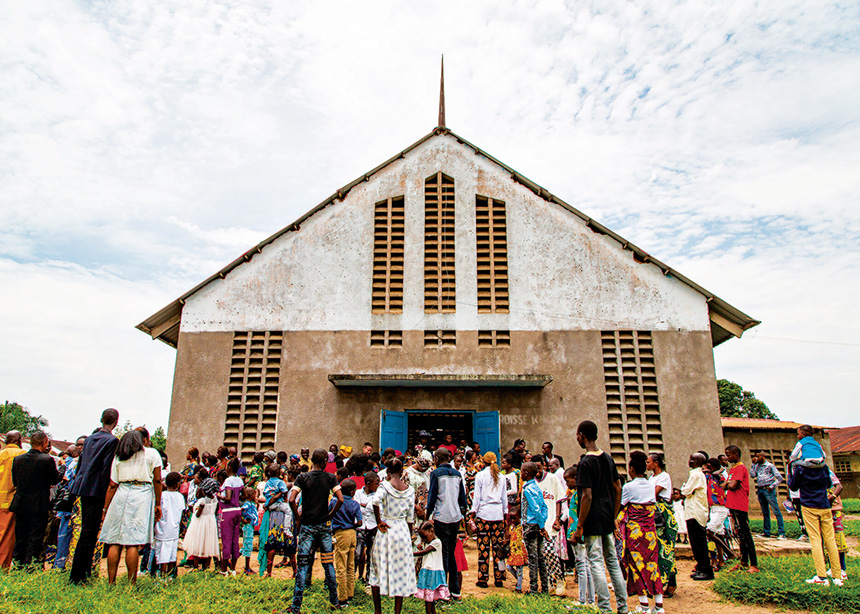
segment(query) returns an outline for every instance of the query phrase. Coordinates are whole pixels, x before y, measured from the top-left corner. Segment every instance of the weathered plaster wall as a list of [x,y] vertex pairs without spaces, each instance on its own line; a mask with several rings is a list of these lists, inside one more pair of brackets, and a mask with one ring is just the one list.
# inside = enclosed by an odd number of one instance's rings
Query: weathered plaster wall
[[[459,331],[456,348],[424,348],[421,331],[406,331],[402,349],[369,347],[369,331],[288,331],[284,335],[276,448],[293,452],[304,446],[327,446],[332,443],[358,446],[366,440],[378,443],[380,411],[419,409],[498,410],[500,414],[502,453],[508,450],[516,438],[523,437],[532,451],[539,452],[542,441],[553,440],[557,452],[570,462],[578,459],[581,453],[575,441],[575,428],[581,420],[590,419],[599,424],[599,444],[608,450],[606,403],[599,331],[512,331],[510,348],[478,348],[476,331]],[[661,333],[654,337],[664,438],[670,473],[679,485],[687,475],[686,458],[697,447],[713,448],[720,439],[719,420],[708,333]],[[170,425],[170,458],[194,444],[212,452],[222,442],[232,336],[228,333],[181,333]],[[407,388],[337,388],[327,380],[329,373],[425,373],[549,374],[554,380],[543,389]]]
[[[543,200],[511,178],[504,170],[447,135],[434,137],[355,188],[340,203],[329,206],[306,221],[298,232],[289,232],[221,280],[215,280],[187,300],[183,310],[181,332],[248,330],[363,330],[378,329],[411,330],[593,330],[623,328],[654,330],[709,331],[708,309],[703,296],[651,265],[638,263],[611,238],[591,232],[579,218],[559,206]],[[425,314],[423,310],[423,270],[424,178],[440,170],[456,179],[456,253],[457,309],[455,314]],[[404,313],[394,315],[372,315],[370,306],[372,265],[373,204],[381,199],[405,194],[406,212],[406,244]],[[511,314],[477,314],[475,210],[476,193],[505,201],[507,205]]]

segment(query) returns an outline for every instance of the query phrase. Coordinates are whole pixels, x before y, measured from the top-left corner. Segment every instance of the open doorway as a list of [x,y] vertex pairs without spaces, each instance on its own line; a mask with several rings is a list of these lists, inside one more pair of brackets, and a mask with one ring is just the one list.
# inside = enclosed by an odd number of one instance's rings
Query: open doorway
[[455,445],[464,439],[470,444],[473,440],[473,411],[434,411],[410,410],[406,412],[408,417],[407,434],[408,449],[412,450],[419,441],[418,433],[423,430],[430,433],[435,447],[444,442],[444,436],[450,433],[453,437]]

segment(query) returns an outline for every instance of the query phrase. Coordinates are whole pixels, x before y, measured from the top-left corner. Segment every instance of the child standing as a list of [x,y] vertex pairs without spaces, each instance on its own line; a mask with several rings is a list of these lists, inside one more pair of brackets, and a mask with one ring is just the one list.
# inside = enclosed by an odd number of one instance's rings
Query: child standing
[[165,479],[167,491],[162,493],[161,503],[162,515],[155,525],[154,530],[156,563],[160,566],[161,576],[166,576],[168,572],[175,573],[176,569],[180,524],[185,506],[185,498],[178,490],[183,477],[177,472],[170,472]]
[[683,499],[681,495],[680,488],[673,488],[672,493],[672,503],[674,515],[678,524],[678,532],[677,539],[679,543],[687,544],[687,532],[684,505]]
[[191,560],[193,556],[194,569],[198,569],[198,563],[202,563],[203,569],[208,569],[209,559],[218,555],[219,550],[217,524],[215,513],[217,503],[213,497],[219,488],[218,482],[212,478],[206,478],[198,487],[196,494],[197,498],[191,520],[184,543],[184,548]]
[[436,614],[435,604],[437,600],[450,600],[450,593],[448,589],[443,563],[441,539],[436,538],[433,522],[425,521],[418,532],[425,547],[413,553],[417,557],[423,557],[422,565],[417,578],[417,589],[415,597],[424,601],[426,614]]
[[254,529],[258,522],[258,515],[256,503],[257,496],[256,491],[253,487],[246,486],[242,491],[241,499],[242,503],[241,509],[242,535],[242,543],[241,554],[245,559],[245,568],[244,573],[248,575],[253,574],[250,564],[250,559],[253,549]]
[[509,508],[509,526],[508,530],[510,547],[510,553],[507,560],[507,568],[516,577],[516,585],[515,592],[522,593],[523,569],[527,562],[520,513],[519,505],[515,504]]
[[[332,518],[332,530],[335,541],[334,552],[339,607],[346,607],[354,595],[355,581],[355,565],[356,529],[362,525],[362,514],[360,506],[353,498],[356,490],[356,483],[351,479],[347,478],[340,483],[344,501]],[[334,510],[336,499],[332,499],[329,504],[329,512]]]
[[375,537],[377,532],[377,527],[372,502],[373,496],[379,486],[380,480],[375,471],[368,471],[364,477],[364,487],[356,491],[354,499],[360,506],[362,514],[362,525],[357,534],[356,552],[358,579],[366,583],[365,563],[368,571]]
[[584,543],[575,543],[573,536],[578,527],[578,491],[576,485],[576,464],[566,469],[563,475],[567,486],[569,524],[567,532],[567,539],[571,542],[575,559],[575,566],[579,591],[579,604],[595,604],[595,598],[594,585]]
[[227,464],[227,476],[222,485],[220,492],[216,495],[219,502],[220,529],[222,544],[221,571],[223,575],[235,575],[235,567],[240,555],[239,541],[241,530],[241,513],[240,496],[245,484],[237,475],[240,464],[239,459],[234,457]]
[[530,593],[538,593],[538,576],[540,577],[541,593],[548,593],[547,572],[546,562],[543,555],[543,544],[545,537],[544,526],[547,520],[548,514],[547,506],[543,497],[543,493],[535,480],[539,467],[536,463],[528,462],[523,465],[521,472],[524,483],[522,498],[522,503],[524,511],[522,515],[523,529],[523,536],[528,558],[530,586]]

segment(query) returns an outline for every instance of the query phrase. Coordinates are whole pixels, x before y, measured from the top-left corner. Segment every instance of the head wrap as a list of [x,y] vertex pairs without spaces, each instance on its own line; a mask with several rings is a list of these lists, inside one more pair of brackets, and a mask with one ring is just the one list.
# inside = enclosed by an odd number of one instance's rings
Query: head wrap
[[299,456],[298,454],[291,454],[289,458],[291,462],[294,461],[298,462],[300,457]]
[[220,486],[217,480],[213,478],[209,477],[204,479],[198,487],[198,490],[202,492],[207,497],[211,497],[215,495],[219,490]]
[[274,450],[269,450],[264,454],[266,458],[270,460],[271,461],[275,461],[277,457],[277,455]]
[[497,458],[494,452],[490,451],[484,454],[482,458],[483,458],[483,461],[487,464],[491,464],[496,462]]
[[330,463],[334,462],[335,458],[334,454],[331,452],[329,452],[328,455],[328,463]]
[[348,456],[351,455],[353,449],[351,446],[341,445],[340,447],[340,451],[344,456]]

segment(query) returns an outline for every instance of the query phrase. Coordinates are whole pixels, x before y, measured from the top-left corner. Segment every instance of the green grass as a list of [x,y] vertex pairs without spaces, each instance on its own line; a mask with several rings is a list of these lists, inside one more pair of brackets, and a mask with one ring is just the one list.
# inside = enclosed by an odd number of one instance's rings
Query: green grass
[[[793,539],[797,539],[802,533],[797,519],[787,519],[784,514],[785,524],[784,522],[786,537]],[[860,519],[843,519],[843,526],[845,534],[856,537],[860,537]],[[755,535],[763,532],[763,519],[750,519],[749,522],[751,532]],[[771,517],[771,536],[777,535],[777,526],[775,520]]]
[[842,499],[843,505],[843,510],[845,514],[860,514],[860,499]]
[[[784,519],[785,533],[788,538],[796,539],[802,535],[798,521],[795,519],[789,519],[783,514]],[[762,533],[763,529],[763,519],[750,519],[749,522],[750,529],[753,535]],[[771,535],[774,536],[778,534],[776,521],[771,516]]]
[[[275,611],[286,611],[291,604],[293,580],[262,579],[257,576],[226,578],[207,572],[184,574],[177,580],[165,584],[148,578],[140,578],[136,587],[130,586],[124,578],[111,588],[103,578],[83,587],[69,586],[67,574],[55,572],[33,573],[13,571],[7,574],[0,574],[0,610],[4,614],[149,614],[210,614],[214,612],[233,614],[269,614]],[[449,607],[445,611],[454,614],[479,614],[483,613],[506,614],[566,614],[571,601],[543,596],[520,596],[512,594],[467,598],[461,603]],[[326,591],[319,577],[306,592],[302,610],[310,614],[330,612]],[[357,591],[353,604],[347,611],[354,614],[369,614],[373,612],[372,599],[362,591]],[[403,614],[420,614],[424,612],[424,603],[412,597],[404,600]],[[393,600],[383,597],[383,612],[393,612]]]
[[740,603],[761,605],[768,604],[794,610],[806,610],[819,613],[841,612],[860,613],[860,562],[855,558],[848,558],[849,579],[843,587],[823,587],[805,584],[805,580],[815,574],[811,556],[786,556],[782,557],[759,557],[760,574],[750,574],[743,572],[720,572],[712,588],[725,599]]

